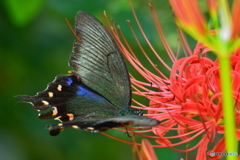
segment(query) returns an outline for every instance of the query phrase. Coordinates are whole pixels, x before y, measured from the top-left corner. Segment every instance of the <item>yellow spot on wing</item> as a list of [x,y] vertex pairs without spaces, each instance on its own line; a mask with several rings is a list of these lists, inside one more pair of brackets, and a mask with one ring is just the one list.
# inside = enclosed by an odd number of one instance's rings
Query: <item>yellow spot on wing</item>
[[58,114],[58,112],[57,107],[52,107],[53,111],[52,112],[52,116],[54,116]]
[[86,129],[90,131],[93,131],[95,129],[92,127],[87,127]]
[[50,97],[53,97],[53,92],[48,92],[48,96]]
[[58,85],[57,88],[58,91],[62,91],[62,85]]
[[77,129],[78,129],[80,128],[76,125],[72,125],[72,128]]
[[68,116],[70,122],[71,121],[74,119],[74,115],[71,113],[67,113],[66,115]]
[[60,132],[61,132],[65,129],[63,127],[59,127]]
[[57,117],[53,119],[59,119],[63,116],[59,116]]
[[41,101],[44,105],[48,105],[50,104],[46,101],[45,100]]

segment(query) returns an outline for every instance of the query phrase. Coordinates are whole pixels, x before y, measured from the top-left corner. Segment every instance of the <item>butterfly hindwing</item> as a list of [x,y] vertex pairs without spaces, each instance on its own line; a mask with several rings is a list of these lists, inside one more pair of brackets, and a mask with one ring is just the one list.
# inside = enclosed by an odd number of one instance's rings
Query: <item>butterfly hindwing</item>
[[63,124],[51,126],[46,127],[50,130],[50,134],[54,136],[59,134],[62,130],[67,128],[71,128],[89,131],[92,132],[98,132],[105,131],[111,128],[122,126],[126,126],[132,124],[143,126],[155,126],[159,124],[160,122],[154,119],[148,117],[133,115],[126,115],[128,116],[123,116],[108,118],[99,120],[85,121],[74,121]]

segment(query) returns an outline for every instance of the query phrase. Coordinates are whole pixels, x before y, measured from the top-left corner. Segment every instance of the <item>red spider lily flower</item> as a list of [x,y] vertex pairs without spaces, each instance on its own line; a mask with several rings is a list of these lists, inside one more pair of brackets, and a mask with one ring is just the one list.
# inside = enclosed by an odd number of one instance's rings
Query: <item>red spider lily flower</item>
[[[157,95],[152,95],[150,106],[154,106],[156,108],[165,108],[166,112],[158,113],[160,117],[164,117],[161,127],[154,127],[153,132],[160,137],[156,140],[161,146],[172,147],[183,144],[186,144],[194,139],[198,137],[202,137],[196,145],[191,148],[184,150],[188,152],[192,150],[198,148],[197,160],[206,158],[206,153],[211,151],[218,152],[222,152],[226,151],[224,140],[224,128],[223,119],[222,100],[221,96],[222,94],[219,77],[219,68],[217,60],[213,61],[209,58],[199,56],[207,53],[208,49],[199,43],[194,50],[194,54],[176,61],[172,69],[169,81],[169,94],[173,94],[174,99],[166,103],[162,103],[170,98],[169,97],[163,98],[165,97],[158,98]],[[233,78],[234,98],[238,101],[240,85],[239,87],[240,73],[238,67],[240,64],[239,49],[231,57],[231,65],[233,69],[231,74]],[[237,104],[235,110],[237,128],[239,127],[239,107]],[[165,136],[167,132],[173,131],[174,130],[178,131],[178,135],[170,137]],[[237,139],[240,140],[240,130],[236,129]],[[209,150],[207,146],[209,144],[215,144],[214,148]],[[172,139],[176,139],[178,138],[181,140],[177,143],[172,143]],[[222,137],[218,142],[215,142],[217,137]],[[217,157],[209,157],[213,159]]]
[[[218,55],[219,61],[219,75],[221,88],[222,92],[221,92],[223,112],[224,128],[224,132],[226,148],[228,152],[236,152],[237,150],[236,138],[237,136],[234,131],[238,126],[234,125],[236,120],[233,108],[232,92],[236,89],[231,85],[232,78],[234,78],[232,74],[231,68],[231,64],[232,60],[230,55],[239,48],[239,26],[240,22],[239,17],[240,4],[238,0],[233,2],[232,15],[230,14],[230,10],[228,6],[228,2],[220,0],[219,1],[207,0],[207,2],[211,18],[210,17],[210,21],[213,25],[212,28],[216,30],[216,35],[211,35],[209,30],[207,29],[205,33],[201,32],[202,26],[206,26],[206,22],[202,20],[204,16],[201,12],[197,1],[192,1],[184,2],[181,0],[170,0],[174,12],[177,18],[177,21],[182,28],[188,33],[196,39],[203,43],[209,48],[211,48],[216,55]],[[192,18],[196,16],[196,19]]]
[[204,15],[201,10],[199,6],[198,1],[194,0],[186,2],[185,0],[169,0],[174,12],[178,24],[188,33],[193,37],[198,40],[207,45],[207,47],[213,49],[217,54],[219,49],[217,46],[219,46],[219,40],[228,41],[232,42],[228,46],[230,53],[239,46],[240,22],[240,2],[237,0],[234,1],[232,5],[232,11],[231,15],[228,7],[228,3],[226,1],[206,0],[209,11],[210,18],[211,22],[211,29],[218,29],[217,35],[221,37],[220,39],[216,38],[213,37],[210,31],[207,27],[209,25],[205,19]]
[[233,27],[232,31],[233,29],[232,34],[232,40],[236,40],[239,36],[240,32],[240,1],[235,0],[233,5],[232,12],[232,24],[233,22],[232,27]]
[[[156,15],[153,5],[150,2],[150,6],[154,22],[161,40],[174,66],[169,67],[159,55],[149,41],[140,24],[134,10],[133,13],[140,30],[147,43],[156,57],[170,73],[170,77],[166,77],[151,60],[138,40],[132,28],[131,29],[137,43],[143,54],[158,74],[157,75],[149,71],[140,61],[134,53],[122,34],[113,24],[110,28],[111,32],[118,44],[122,52],[135,69],[145,78],[148,83],[139,81],[131,74],[131,80],[135,95],[146,97],[150,100],[149,106],[145,106],[135,100],[132,101],[142,107],[133,106],[131,107],[140,109],[147,110],[148,114],[143,115],[155,118],[162,121],[161,125],[148,130],[130,131],[145,138],[154,138],[156,143],[151,147],[157,147],[162,148],[167,147],[179,152],[189,152],[197,149],[197,154],[195,159],[199,160],[212,159],[219,159],[219,156],[210,156],[210,152],[226,152],[224,132],[225,132],[222,95],[223,93],[221,88],[219,58],[213,60],[209,58],[212,50],[205,44],[198,42],[192,52],[179,28],[180,40],[186,55],[184,58],[178,59],[173,53],[167,42]],[[198,35],[205,36],[205,35],[213,37],[216,36],[216,31],[207,30],[206,23],[195,1],[191,4],[185,4],[183,0],[170,1],[175,8],[175,13],[181,21],[182,24],[189,25],[198,31]],[[240,95],[239,91],[240,87],[240,49],[236,48],[230,57],[230,62],[233,91],[233,97],[235,101],[234,110],[236,126],[236,138],[240,141]],[[232,38],[236,39],[240,32],[238,27],[233,27]],[[208,4],[213,13],[216,11],[216,4],[209,0]],[[236,17],[239,10],[234,7],[231,17]],[[150,136],[143,134],[147,132],[153,132],[156,136]],[[187,149],[178,149],[178,146],[185,146]],[[240,3],[235,2],[236,5],[240,7]],[[181,7],[185,7],[186,14]],[[193,10],[187,10],[190,6]],[[238,24],[238,20],[232,24]],[[132,143],[136,145],[142,144]],[[146,145],[150,148],[150,144]],[[215,147],[208,147],[212,145]]]
[[143,139],[141,145],[141,150],[139,154],[139,158],[142,160],[157,160],[157,158],[153,148],[151,144],[147,139]]
[[134,146],[133,150],[134,152],[133,156],[134,158],[132,159],[136,159],[136,157],[139,157],[140,160],[156,160],[158,159],[154,151],[154,149],[150,142],[146,139],[142,139],[141,144],[140,146],[134,145],[133,148]]
[[186,2],[185,0],[170,0],[171,5],[173,8],[173,12],[174,10],[175,14],[177,17],[178,22],[185,26],[189,28],[192,28],[194,31],[197,30],[199,34],[204,35],[207,33],[207,24],[201,11],[198,5],[198,2],[194,0],[190,2],[191,1]]

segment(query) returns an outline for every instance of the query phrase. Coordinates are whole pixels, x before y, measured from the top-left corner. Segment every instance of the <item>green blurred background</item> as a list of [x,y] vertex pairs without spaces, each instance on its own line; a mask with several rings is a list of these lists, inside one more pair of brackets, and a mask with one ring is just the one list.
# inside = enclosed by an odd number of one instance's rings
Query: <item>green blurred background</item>
[[[106,10],[109,17],[114,18],[116,24],[119,24],[135,53],[144,59],[131,34],[128,26],[125,20],[130,19],[142,45],[144,46],[151,57],[151,53],[149,48],[137,28],[129,5],[128,0],[97,0],[93,1],[85,0],[70,0],[66,1],[56,0],[2,0],[0,3],[0,62],[1,69],[0,88],[1,107],[0,114],[0,160],[67,160],[81,160],[104,159],[126,160],[132,158],[132,146],[109,138],[102,135],[88,132],[71,129],[66,130],[58,136],[53,137],[48,134],[48,130],[44,129],[47,124],[55,124],[58,122],[39,120],[36,111],[28,104],[17,104],[18,98],[14,98],[15,95],[35,95],[36,93],[45,89],[48,83],[52,81],[57,74],[64,74],[71,69],[68,65],[68,60],[72,47],[74,37],[64,19],[67,18],[73,26],[75,15],[80,10],[85,11],[99,18],[99,12]],[[166,57],[166,53],[158,37],[152,21],[147,0],[133,0],[134,6],[144,29],[153,45],[162,57]],[[167,0],[153,1],[157,11],[165,33],[171,46],[177,52],[177,35],[170,7]],[[165,149],[155,149],[157,155],[163,159],[173,159],[180,158],[180,154],[169,154],[171,150]],[[132,140],[120,132],[110,130],[106,133],[129,140]],[[160,66],[160,62],[153,58],[154,63]],[[129,64],[128,66],[131,73],[135,72]],[[139,80],[144,80],[140,76]]]

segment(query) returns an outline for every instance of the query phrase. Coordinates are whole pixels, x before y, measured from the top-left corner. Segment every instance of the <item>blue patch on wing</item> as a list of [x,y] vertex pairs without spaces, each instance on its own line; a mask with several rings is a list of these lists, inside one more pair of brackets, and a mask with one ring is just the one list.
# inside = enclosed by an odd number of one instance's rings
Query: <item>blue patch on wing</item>
[[87,88],[85,85],[79,85],[78,88],[77,95],[82,96],[84,95],[85,96],[89,97],[89,99],[93,99],[99,101],[106,101],[106,99],[100,95]]
[[70,78],[67,78],[67,82],[66,80],[67,85],[69,85],[70,86],[73,82],[74,81]]

